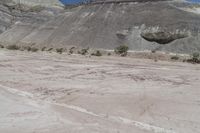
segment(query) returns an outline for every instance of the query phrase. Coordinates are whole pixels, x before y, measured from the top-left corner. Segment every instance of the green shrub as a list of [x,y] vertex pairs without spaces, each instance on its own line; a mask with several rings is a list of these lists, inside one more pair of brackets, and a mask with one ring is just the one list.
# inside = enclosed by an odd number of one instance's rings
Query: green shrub
[[31,50],[29,51],[33,52],[37,52],[38,50],[38,48],[33,48],[35,47],[31,48]]
[[122,56],[126,56],[128,52],[129,49],[128,46],[124,45],[122,45],[116,48],[115,49],[115,53]]
[[174,60],[179,60],[179,58],[176,54],[175,56],[172,56],[171,59]]
[[91,54],[93,56],[102,56],[102,54],[98,49],[96,52]]
[[73,54],[75,47],[71,47],[69,51],[70,54]]
[[196,60],[200,59],[200,54],[196,52],[194,54],[193,52],[192,58]]
[[0,44],[0,48],[4,48],[4,46]]
[[56,49],[56,52],[62,54],[63,50],[63,48],[60,48]]
[[30,51],[31,49],[31,47],[29,46],[22,46],[20,50],[23,51],[25,50]]
[[45,51],[46,47],[44,47],[40,50],[42,51]]
[[194,54],[193,52],[191,59],[188,59],[187,62],[195,64],[196,63],[200,64],[200,54],[196,52]]
[[151,50],[151,53],[156,53],[156,52],[155,48],[154,50]]
[[48,51],[52,51],[53,49],[54,48],[49,48]]
[[26,49],[27,51],[31,51],[31,47],[29,46],[27,46]]
[[8,45],[6,48],[10,50],[19,50],[21,48],[19,46],[15,45]]
[[84,55],[88,54],[88,52],[89,48],[85,49],[80,50],[82,51],[78,51],[79,54]]

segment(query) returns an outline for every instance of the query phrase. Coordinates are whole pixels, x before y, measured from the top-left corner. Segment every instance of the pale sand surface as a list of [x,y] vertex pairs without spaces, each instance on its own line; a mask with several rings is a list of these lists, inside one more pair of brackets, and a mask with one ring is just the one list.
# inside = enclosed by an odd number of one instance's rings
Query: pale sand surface
[[32,53],[16,51],[10,51],[0,50],[0,132],[3,133],[200,133],[200,65],[194,65],[186,63],[165,62],[161,61],[155,62],[151,60],[115,57],[86,57],[75,55],[61,55],[54,53]]

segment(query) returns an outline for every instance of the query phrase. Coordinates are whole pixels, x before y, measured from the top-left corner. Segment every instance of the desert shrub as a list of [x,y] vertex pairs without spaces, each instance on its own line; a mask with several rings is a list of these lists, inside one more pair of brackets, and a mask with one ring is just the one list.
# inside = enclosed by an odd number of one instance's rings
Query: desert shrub
[[196,52],[192,54],[192,59],[197,60],[199,60],[200,58],[200,54]]
[[111,55],[110,51],[107,55],[110,56]]
[[79,54],[84,55],[88,54],[88,52],[89,48],[85,49],[80,50],[82,51],[78,51]]
[[62,54],[63,50],[63,48],[60,48],[56,49],[56,52]]
[[53,49],[54,48],[49,48],[48,51],[52,51]]
[[4,48],[4,46],[0,44],[0,48]]
[[69,51],[70,54],[73,54],[75,47],[71,47]]
[[44,47],[40,50],[42,51],[45,51],[46,47]]
[[29,46],[27,46],[26,49],[27,51],[31,51],[31,47]]
[[199,65],[200,61],[200,53],[196,52],[194,54],[193,52],[191,59],[188,59],[187,62],[195,64],[196,63],[198,63]]
[[179,60],[179,58],[176,54],[175,56],[172,56],[171,59],[174,60]]
[[8,45],[6,48],[10,50],[19,50],[21,48],[19,46],[15,45]]
[[29,46],[23,46],[19,49],[22,51],[26,50],[29,51],[31,50],[31,47]]
[[93,56],[102,56],[102,54],[98,49],[96,52],[91,54]]
[[152,51],[151,49],[151,53],[156,53],[156,50],[154,48]]
[[126,56],[128,52],[129,49],[128,46],[124,45],[122,45],[116,48],[115,49],[115,53],[122,56]]
[[37,52],[38,50],[38,48],[32,47],[30,51],[33,52]]
[[183,59],[183,62],[187,62],[187,59]]

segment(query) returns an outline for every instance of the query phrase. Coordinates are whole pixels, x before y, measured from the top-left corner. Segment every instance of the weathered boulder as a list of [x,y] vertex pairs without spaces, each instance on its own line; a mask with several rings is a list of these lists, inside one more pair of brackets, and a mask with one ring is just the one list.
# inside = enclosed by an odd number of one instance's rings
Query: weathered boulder
[[175,40],[187,37],[189,36],[185,33],[174,33],[163,31],[158,31],[156,32],[145,32],[141,33],[141,37],[148,41],[152,42],[156,42],[160,44],[167,44]]

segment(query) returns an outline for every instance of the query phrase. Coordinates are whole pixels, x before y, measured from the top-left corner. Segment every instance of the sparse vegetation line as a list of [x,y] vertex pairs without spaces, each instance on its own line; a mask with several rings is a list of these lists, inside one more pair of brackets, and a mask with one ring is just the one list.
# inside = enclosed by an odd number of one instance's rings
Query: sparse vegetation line
[[[95,56],[99,57],[104,55],[108,56],[115,55],[113,56],[118,55],[123,57],[128,56],[130,56],[132,55],[131,52],[129,52],[128,53],[129,47],[125,45],[121,45],[115,48],[114,51],[115,52],[107,51],[106,53],[106,50],[102,51],[98,50],[93,50],[88,47],[89,48],[85,48],[79,49],[75,47],[71,47],[67,52],[67,49],[65,48],[56,48],[58,49],[44,47],[40,49],[35,47],[27,46],[22,46],[22,47],[15,45],[9,45],[5,47],[5,46],[0,44],[0,48],[5,48],[9,50],[16,50],[33,52],[42,51],[52,52],[53,51],[60,54],[67,53],[70,55],[73,54],[78,54],[86,56]],[[195,52],[189,57],[191,58],[186,57],[184,58],[177,54],[172,56],[168,55],[168,59],[174,61],[179,61],[186,62],[194,64],[200,64],[200,54],[199,52]],[[164,59],[160,59],[159,56],[164,56],[164,54],[162,55],[157,55],[157,52],[151,52],[148,54],[147,52],[146,55],[144,53],[138,56],[135,57],[138,58],[143,58],[152,59],[156,61],[156,62],[159,60],[166,60]],[[129,53],[129,55],[127,54]]]

